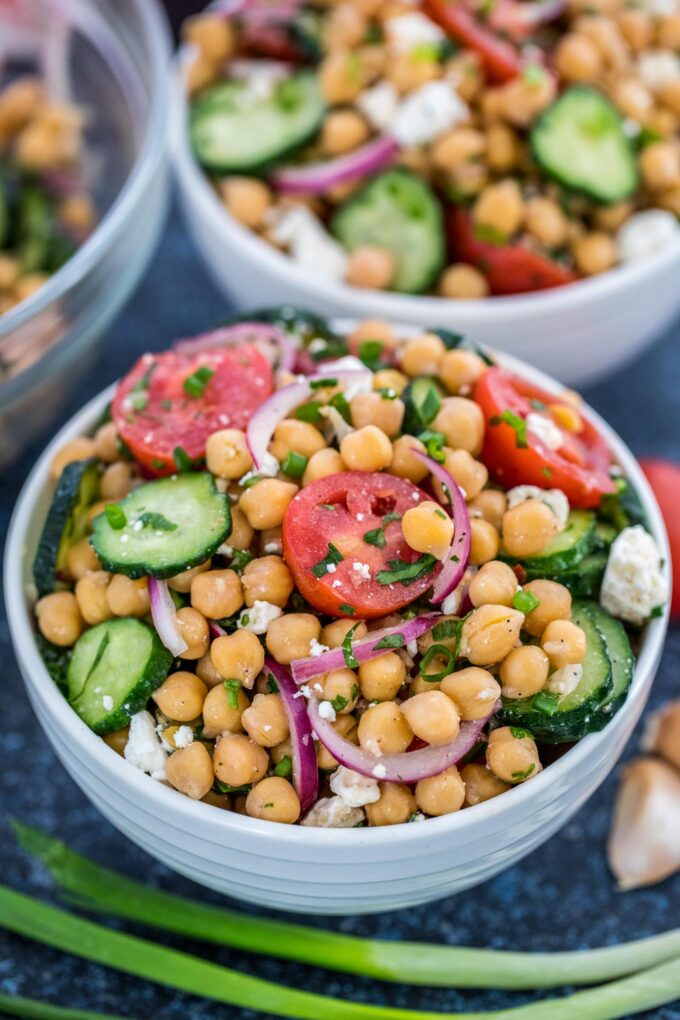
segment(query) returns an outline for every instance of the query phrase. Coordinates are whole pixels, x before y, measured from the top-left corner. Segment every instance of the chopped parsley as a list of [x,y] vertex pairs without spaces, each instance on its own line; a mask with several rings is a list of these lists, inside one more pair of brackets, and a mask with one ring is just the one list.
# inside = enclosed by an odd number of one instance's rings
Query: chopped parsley
[[329,571],[329,566],[334,566],[343,561],[343,556],[334,544],[329,543],[327,555],[310,569],[315,577],[320,578],[333,571]]
[[321,420],[320,411],[322,405],[318,402],[314,401],[302,405],[295,410],[295,418],[302,421],[314,424],[318,424]]
[[405,640],[404,635],[400,633],[395,633],[397,634],[386,635],[374,645],[374,650],[399,648],[405,646]]
[[116,530],[120,530],[126,526],[127,522],[127,518],[125,513],[121,506],[117,504],[106,504],[104,511],[109,525]]
[[149,527],[159,531],[172,531],[177,530],[178,525],[164,516],[163,514],[150,511],[145,511],[136,519],[135,524],[141,522],[142,527]]
[[534,771],[536,766],[533,762],[526,770],[512,773],[512,778],[513,782],[520,782],[528,778]]
[[373,529],[365,533],[363,538],[366,543],[380,548],[384,548],[386,544],[386,539],[385,530],[388,524],[392,522],[401,520],[401,514],[394,512],[390,512],[383,517],[383,525],[379,528]]
[[426,430],[417,437],[426,445],[427,454],[433,459],[439,463],[445,462],[445,456],[443,448],[445,444],[445,434],[436,431]]
[[331,704],[335,712],[338,713],[342,712],[347,706],[349,703],[349,699],[339,694],[331,700]]
[[180,446],[176,446],[173,451],[173,457],[177,470],[181,473],[191,471],[196,466],[194,461],[184,449]]
[[338,607],[341,612],[347,615],[354,616],[356,612],[355,607],[347,603],[343,602]]
[[380,361],[383,349],[383,343],[378,340],[372,340],[368,339],[360,342],[358,355],[360,360],[372,371],[378,371],[381,366]]
[[533,593],[526,591],[517,591],[512,598],[512,606],[521,613],[528,614],[534,610],[540,605],[540,601]]
[[231,558],[231,568],[238,573],[242,573],[247,564],[255,558],[253,553],[248,550],[234,549]]
[[360,665],[353,652],[352,641],[353,636],[360,624],[360,621],[355,624],[349,629],[343,640],[342,645],[343,656],[347,667],[351,669],[358,668]]
[[281,465],[282,472],[292,478],[299,478],[303,475],[308,463],[308,457],[291,450],[286,456]]
[[411,563],[398,559],[388,561],[390,569],[379,571],[376,575],[376,580],[383,585],[399,582],[406,587],[432,571],[437,562],[436,558],[430,554],[422,554],[417,560]]
[[351,424],[351,411],[350,406],[344,394],[342,393],[338,393],[333,396],[329,402],[329,405],[337,410],[346,423]]
[[286,755],[277,763],[274,769],[274,775],[278,777],[286,777],[292,772],[292,760],[290,756]]
[[203,365],[185,379],[183,385],[184,391],[191,397],[197,399],[203,396],[206,386],[215,374],[215,370],[207,365]]
[[247,489],[254,486],[261,480],[261,476],[259,474],[255,473],[241,481],[241,485],[243,489]]
[[228,679],[224,681],[224,685],[227,696],[227,703],[229,708],[234,710],[238,709],[238,695],[242,685],[240,681],[235,679]]
[[134,411],[139,412],[144,410],[148,404],[148,393],[146,390],[142,391],[134,391],[130,393],[128,400],[130,406]]
[[309,384],[311,389],[314,390],[325,388],[332,388],[338,385],[338,378],[323,378],[325,379],[312,380]]
[[490,420],[491,426],[497,426],[503,423],[508,425],[514,430],[516,438],[516,447],[519,449],[524,449],[528,447],[526,421],[509,409],[506,409],[500,416],[493,416]]
[[269,693],[279,693],[279,688],[278,684],[273,675],[269,674],[267,678],[266,686]]
[[517,739],[532,738],[532,734],[527,729],[519,727],[510,727],[511,735]]

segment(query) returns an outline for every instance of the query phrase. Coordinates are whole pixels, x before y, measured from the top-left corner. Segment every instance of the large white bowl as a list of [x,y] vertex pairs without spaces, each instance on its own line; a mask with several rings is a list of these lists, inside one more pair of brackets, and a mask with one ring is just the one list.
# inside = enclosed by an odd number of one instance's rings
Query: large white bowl
[[532,363],[570,385],[583,385],[615,371],[660,336],[680,311],[680,235],[656,256],[565,287],[534,294],[468,301],[363,290],[339,283],[305,269],[232,219],[192,155],[186,128],[186,100],[178,74],[173,85],[171,103],[171,149],[183,210],[193,238],[215,282],[239,309],[278,303],[291,303],[326,314],[382,319],[449,328],[466,334],[478,342],[494,346]]
[[[480,883],[530,853],[567,822],[612,770],[644,707],[662,651],[668,616],[652,620],[644,632],[632,686],[624,706],[602,732],[588,736],[535,778],[496,799],[467,810],[421,823],[394,827],[353,829],[321,829],[282,825],[254,819],[194,801],[138,771],[113,751],[80,720],[52,681],[37,650],[31,602],[31,564],[54,486],[50,479],[50,463],[57,449],[70,439],[93,428],[112,394],[112,387],[91,401],[61,430],[36,464],[17,502],[8,536],[4,568],[5,597],[14,647],[31,703],[58,757],[77,784],[110,822],[163,863],[201,884],[240,899],[278,909],[318,914],[366,913],[401,908],[442,897]],[[630,451],[597,415],[590,412],[625,472],[637,488],[666,564],[670,562],[667,539],[660,513],[647,482]],[[548,391],[560,392],[556,382],[505,356],[502,361]]]

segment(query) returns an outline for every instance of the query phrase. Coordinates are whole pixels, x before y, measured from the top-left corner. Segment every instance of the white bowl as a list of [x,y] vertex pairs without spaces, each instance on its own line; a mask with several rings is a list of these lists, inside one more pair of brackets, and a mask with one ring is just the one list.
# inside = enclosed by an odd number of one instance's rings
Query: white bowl
[[[88,403],[55,437],[32,471],[18,500],[9,530],[4,567],[5,598],[14,647],[31,703],[58,757],[77,784],[112,824],[163,863],[197,882],[232,897],[283,910],[320,914],[366,913],[407,907],[451,894],[484,881],[531,852],[567,822],[612,770],[644,707],[662,651],[668,615],[652,620],[644,632],[632,686],[625,704],[604,730],[586,737],[535,778],[493,800],[458,813],[414,824],[380,828],[324,829],[290,826],[254,819],[194,801],[138,771],[112,750],[81,721],[52,681],[37,650],[31,602],[31,564],[54,486],[50,479],[50,463],[57,449],[70,439],[92,428],[112,395],[113,386]],[[666,563],[670,562],[667,538],[658,506],[632,453],[594,412],[590,412],[625,472],[636,487]],[[560,387],[545,375],[504,356],[502,362],[548,391],[559,392]]]
[[661,335],[680,311],[680,236],[652,258],[565,287],[533,294],[469,301],[361,290],[310,272],[233,220],[193,157],[186,129],[186,98],[178,74],[173,85],[170,117],[172,154],[182,205],[192,236],[215,282],[239,309],[287,302],[325,314],[382,319],[449,328],[524,359],[570,385],[584,385],[615,371]]

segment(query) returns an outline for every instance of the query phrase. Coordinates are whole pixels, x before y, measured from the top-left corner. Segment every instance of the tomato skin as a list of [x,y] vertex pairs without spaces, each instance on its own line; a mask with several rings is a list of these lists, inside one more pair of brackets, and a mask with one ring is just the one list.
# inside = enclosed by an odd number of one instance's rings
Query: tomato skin
[[[203,457],[208,436],[219,429],[228,427],[244,429],[254,411],[273,391],[273,372],[269,361],[255,346],[247,345],[234,349],[218,349],[194,355],[183,355],[173,351],[143,355],[119,384],[112,405],[112,414],[120,437],[150,476],[168,475],[177,469],[172,452],[179,445],[193,461]],[[204,365],[214,371],[199,397],[191,396],[184,389],[185,380]],[[135,410],[135,397],[145,395],[146,403]]]
[[606,471],[612,460],[607,445],[592,424],[584,416],[582,432],[575,434],[563,431],[564,445],[554,451],[529,432],[527,448],[518,448],[515,430],[505,422],[490,424],[508,409],[523,419],[534,409],[530,400],[537,400],[547,405],[555,400],[554,396],[494,365],[483,374],[476,385],[474,398],[483,411],[486,421],[485,438],[481,458],[488,468],[492,479],[507,488],[525,484],[535,485],[541,488],[559,488],[566,494],[572,508],[597,509],[604,494],[615,492],[616,486]]
[[[317,611],[337,617],[365,619],[382,617],[412,602],[431,586],[439,567],[405,587],[401,582],[382,586],[375,578],[376,572],[388,568],[388,561],[394,559],[415,562],[420,556],[406,544],[399,520],[385,524],[386,546],[380,548],[363,540],[365,534],[383,526],[384,515],[393,512],[402,514],[430,497],[410,481],[382,473],[351,471],[325,477],[305,487],[291,501],[285,515],[282,531],[284,558],[302,595]],[[332,572],[317,579],[311,569],[327,556],[330,543],[344,556]],[[352,568],[355,562],[368,565],[371,579],[362,579],[360,572]],[[354,607],[354,614],[346,612],[340,607],[344,604]]]
[[482,59],[488,76],[493,82],[504,83],[516,77],[521,73],[522,65],[519,52],[513,45],[482,25],[472,12],[464,7],[460,0],[423,0],[423,8],[426,14],[443,29],[452,40],[474,51]]
[[[667,531],[671,553],[672,571],[674,578],[680,578],[680,517],[678,511],[680,504],[680,464],[662,459],[652,458],[640,460],[640,463],[659,505]],[[671,618],[676,619],[680,618],[680,583],[673,583],[671,600]]]
[[579,279],[574,272],[552,260],[519,244],[498,245],[480,240],[475,236],[470,212],[455,205],[446,211],[447,229],[453,252],[457,260],[472,264],[482,271],[486,277],[493,295],[508,295],[533,292],[565,285]]

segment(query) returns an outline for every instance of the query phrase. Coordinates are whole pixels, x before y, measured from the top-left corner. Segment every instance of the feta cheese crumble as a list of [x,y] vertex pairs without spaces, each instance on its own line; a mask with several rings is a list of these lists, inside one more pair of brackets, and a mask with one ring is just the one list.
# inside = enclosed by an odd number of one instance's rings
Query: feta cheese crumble
[[603,608],[616,617],[636,625],[644,625],[654,609],[666,601],[669,593],[668,584],[661,570],[659,549],[653,537],[640,525],[623,529],[611,546],[600,595],[600,601]]
[[546,684],[546,689],[551,692],[559,695],[562,700],[574,691],[580,682],[583,676],[583,665],[579,663],[566,665],[556,670],[549,678]]
[[350,769],[340,765],[330,778],[330,786],[333,793],[341,797],[345,804],[351,808],[357,808],[377,802],[380,798],[380,790],[377,782]]
[[680,77],[680,59],[672,50],[664,49],[650,50],[641,53],[638,59],[638,72],[645,86],[654,93]]
[[378,779],[382,779],[386,776],[387,772],[386,767],[382,763],[378,763],[372,770],[374,776]]
[[651,209],[632,214],[617,232],[616,240],[622,262],[632,262],[652,257],[665,247],[679,233],[680,224],[674,214],[662,209]]
[[419,46],[437,46],[447,38],[440,27],[420,12],[414,11],[390,17],[385,24],[385,28],[388,44],[395,52],[408,53]]
[[364,820],[365,816],[363,810],[348,806],[342,798],[336,795],[332,797],[320,799],[310,810],[300,824],[304,826],[338,828],[352,828]]
[[433,81],[413,90],[401,103],[395,116],[391,133],[402,146],[411,147],[426,144],[468,118],[469,110],[466,104],[458,95],[451,83],[444,81]]
[[353,571],[358,574],[359,578],[362,580],[370,580],[371,576],[369,564],[359,561],[355,561],[352,565]]
[[131,716],[128,739],[124,749],[124,757],[131,764],[142,771],[151,774],[152,778],[165,779],[165,768],[166,754],[156,730],[155,722],[151,714],[145,709]]
[[317,639],[313,638],[310,643],[310,657],[318,657],[329,651],[330,647],[319,642]]
[[318,711],[321,718],[329,722],[334,722],[336,719],[336,712],[331,702],[326,700],[320,702]]
[[344,279],[348,259],[344,250],[331,236],[317,217],[305,206],[295,205],[279,214],[271,230],[272,237],[277,242],[287,246],[293,258],[311,272],[339,280]]
[[570,510],[568,498],[562,490],[556,489],[542,489],[537,486],[529,485],[521,485],[510,489],[507,493],[507,505],[510,510],[525,501],[531,499],[536,499],[547,505],[557,519],[561,529],[566,525]]
[[256,600],[253,605],[242,610],[239,616],[237,624],[238,628],[249,631],[257,635],[265,634],[271,622],[283,615],[283,610],[278,606],[263,600]]
[[387,81],[383,81],[360,93],[356,100],[356,104],[360,111],[372,126],[380,132],[386,132],[390,129],[399,106],[399,96],[393,85]]
[[551,450],[558,450],[563,444],[563,436],[561,430],[551,419],[546,416],[536,412],[531,412],[527,415],[526,422],[526,427],[542,442]]
[[192,729],[186,725],[181,725],[174,734],[174,743],[176,748],[181,749],[188,747],[194,741],[194,735]]

